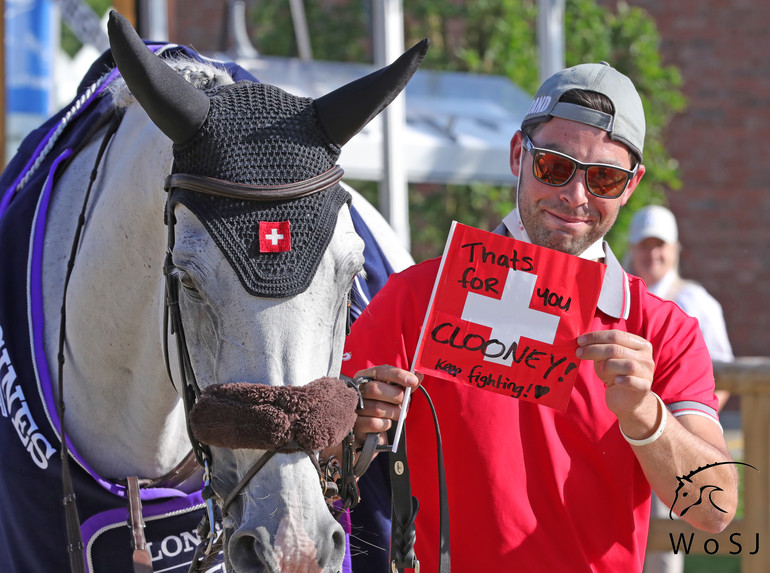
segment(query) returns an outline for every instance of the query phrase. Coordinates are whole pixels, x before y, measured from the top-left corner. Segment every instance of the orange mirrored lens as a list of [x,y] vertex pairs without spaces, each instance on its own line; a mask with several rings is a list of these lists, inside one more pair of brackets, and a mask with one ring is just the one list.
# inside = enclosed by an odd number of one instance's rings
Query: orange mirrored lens
[[589,189],[595,194],[599,196],[615,197],[620,195],[625,187],[628,178],[627,174],[620,170],[604,166],[591,166],[586,171],[586,182]]
[[552,185],[562,185],[566,183],[574,173],[576,168],[575,163],[564,157],[550,153],[544,152],[536,152],[533,164],[535,176],[543,182]]

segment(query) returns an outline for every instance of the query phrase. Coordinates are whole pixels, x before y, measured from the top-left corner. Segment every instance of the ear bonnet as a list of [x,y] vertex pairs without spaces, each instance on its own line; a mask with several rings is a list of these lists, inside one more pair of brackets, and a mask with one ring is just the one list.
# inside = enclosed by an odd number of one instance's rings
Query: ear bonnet
[[[125,18],[112,11],[108,26],[113,57],[130,90],[155,124],[173,141],[173,168],[167,184],[170,196],[167,217],[173,217],[173,205],[181,202],[199,218],[236,271],[245,289],[256,296],[285,297],[301,293],[308,287],[333,234],[339,210],[351,197],[338,183],[343,171],[336,163],[343,146],[400,93],[424,59],[429,44],[426,38],[389,65],[319,98],[297,97],[273,85],[243,81],[205,93],[192,86],[148,49]],[[196,186],[206,187],[207,193],[196,192]],[[212,188],[222,191],[219,195],[208,194]]]

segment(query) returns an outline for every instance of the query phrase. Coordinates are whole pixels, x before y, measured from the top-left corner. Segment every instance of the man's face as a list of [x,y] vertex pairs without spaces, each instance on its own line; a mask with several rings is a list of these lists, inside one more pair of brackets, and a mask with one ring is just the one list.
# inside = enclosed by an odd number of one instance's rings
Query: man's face
[[[566,185],[559,187],[550,186],[537,180],[532,173],[532,156],[522,149],[522,133],[517,131],[511,142],[511,168],[514,175],[519,178],[518,207],[522,221],[533,244],[550,248],[574,255],[579,255],[589,246],[605,235],[614,223],[621,207],[626,203],[636,187],[644,172],[644,166],[640,165],[636,175],[632,178],[621,196],[613,199],[604,199],[590,194],[586,187],[584,171],[578,170]],[[584,163],[604,163],[628,169],[632,168],[628,150],[622,143],[611,140],[605,131],[576,122],[559,118],[554,118],[536,128],[531,138],[534,146],[560,152]]]
[[663,278],[668,271],[676,268],[678,256],[678,243],[667,243],[656,237],[649,237],[631,246],[629,253],[631,257],[631,272],[642,278],[648,286],[653,285]]

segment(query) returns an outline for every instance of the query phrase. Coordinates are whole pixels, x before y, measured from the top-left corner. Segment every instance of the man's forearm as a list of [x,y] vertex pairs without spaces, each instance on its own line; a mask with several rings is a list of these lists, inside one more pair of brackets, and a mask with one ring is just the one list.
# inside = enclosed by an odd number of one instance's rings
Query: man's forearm
[[[654,442],[639,446],[631,446],[651,486],[661,500],[686,521],[695,527],[711,532],[721,532],[733,519],[737,505],[737,470],[728,452],[719,427],[708,419],[698,416],[683,416],[681,421],[665,410],[666,421],[664,430]],[[651,394],[652,401],[645,400],[644,412],[638,413],[639,417],[646,416],[647,425],[642,422],[634,424],[626,420],[620,421],[621,427],[632,439],[646,438],[644,434],[634,434],[625,426],[631,426],[638,431],[640,427],[646,426],[654,431],[661,422],[659,411],[654,414],[649,402],[658,402]]]

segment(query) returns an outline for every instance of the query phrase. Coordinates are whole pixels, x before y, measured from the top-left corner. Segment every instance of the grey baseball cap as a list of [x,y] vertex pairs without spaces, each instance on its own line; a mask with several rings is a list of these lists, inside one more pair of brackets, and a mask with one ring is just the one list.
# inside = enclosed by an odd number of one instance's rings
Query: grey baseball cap
[[[542,84],[522,123],[522,128],[532,123],[539,123],[557,117],[582,123],[608,131],[610,137],[627,145],[640,161],[642,160],[646,123],[641,99],[631,80],[605,62],[578,65],[556,72]],[[564,93],[574,89],[578,89],[603,94],[613,103],[614,116],[576,104],[559,101]]]

